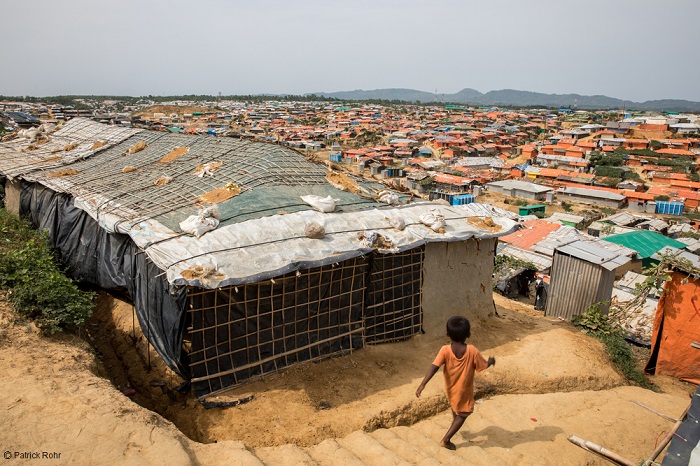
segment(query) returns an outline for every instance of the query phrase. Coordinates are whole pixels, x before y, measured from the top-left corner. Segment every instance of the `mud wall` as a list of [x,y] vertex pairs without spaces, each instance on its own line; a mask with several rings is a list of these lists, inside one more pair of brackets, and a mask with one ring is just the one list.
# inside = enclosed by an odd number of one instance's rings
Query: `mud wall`
[[465,241],[445,243],[430,243],[426,245],[423,274],[423,325],[427,335],[431,337],[439,337],[445,335],[445,322],[451,315],[463,315],[475,323],[495,313],[491,286],[496,242],[496,238],[480,240],[470,239]]

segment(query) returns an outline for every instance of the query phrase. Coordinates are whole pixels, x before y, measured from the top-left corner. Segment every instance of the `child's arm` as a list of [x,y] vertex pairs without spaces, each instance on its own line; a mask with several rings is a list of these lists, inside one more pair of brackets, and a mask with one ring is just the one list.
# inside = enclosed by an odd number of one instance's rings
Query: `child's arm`
[[439,367],[432,364],[426,373],[426,374],[423,380],[419,386],[416,391],[416,397],[420,397],[421,394],[426,385],[439,369]]

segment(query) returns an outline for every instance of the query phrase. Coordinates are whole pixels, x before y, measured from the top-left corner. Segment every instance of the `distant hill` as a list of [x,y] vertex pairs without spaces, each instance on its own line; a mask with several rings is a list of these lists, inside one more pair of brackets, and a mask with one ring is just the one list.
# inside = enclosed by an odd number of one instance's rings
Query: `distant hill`
[[700,102],[673,99],[655,100],[640,103],[601,95],[590,96],[575,94],[549,94],[509,89],[490,91],[485,94],[470,88],[466,88],[454,94],[440,94],[410,89],[394,88],[390,89],[362,90],[335,92],[317,92],[316,95],[344,100],[379,100],[429,103],[433,102],[501,106],[562,108],[575,106],[580,109],[613,109],[622,108],[644,110],[693,112],[700,112]]

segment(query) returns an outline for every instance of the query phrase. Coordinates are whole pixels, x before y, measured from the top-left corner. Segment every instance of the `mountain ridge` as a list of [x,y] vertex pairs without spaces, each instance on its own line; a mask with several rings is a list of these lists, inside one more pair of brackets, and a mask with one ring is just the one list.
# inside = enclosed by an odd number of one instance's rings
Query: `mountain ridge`
[[700,112],[700,103],[682,99],[661,99],[638,102],[620,99],[603,95],[584,95],[572,93],[566,94],[548,94],[536,92],[510,89],[493,90],[486,93],[482,93],[472,88],[465,88],[455,93],[449,94],[441,94],[405,88],[385,88],[385,89],[341,91],[335,92],[316,92],[315,95],[343,100],[377,100],[428,103],[449,103],[479,105],[524,107],[538,107],[590,109],[611,109],[622,108],[638,110],[676,111],[687,112]]

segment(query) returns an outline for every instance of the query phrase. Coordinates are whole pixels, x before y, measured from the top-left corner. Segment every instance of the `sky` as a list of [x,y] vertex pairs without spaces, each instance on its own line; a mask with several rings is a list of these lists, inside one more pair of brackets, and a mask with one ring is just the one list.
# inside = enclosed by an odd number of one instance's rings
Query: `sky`
[[407,88],[446,94],[470,87],[481,92],[504,89],[563,94],[602,95],[636,101],[670,98],[700,101],[700,26],[700,3],[696,0],[590,0],[582,3],[563,0],[510,0],[488,1],[458,0],[256,0],[3,0],[0,4],[0,95],[78,95],[291,94],[389,88]]

